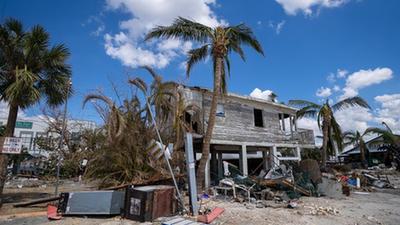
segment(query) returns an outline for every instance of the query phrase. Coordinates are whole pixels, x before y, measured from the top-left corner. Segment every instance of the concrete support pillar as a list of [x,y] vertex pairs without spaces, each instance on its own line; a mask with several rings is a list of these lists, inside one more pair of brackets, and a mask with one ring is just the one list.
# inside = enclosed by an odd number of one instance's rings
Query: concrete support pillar
[[210,156],[208,156],[208,157],[205,170],[205,189],[207,190],[209,188],[210,184],[211,177],[210,176]]
[[298,145],[296,148],[297,154],[298,159],[299,157],[299,161],[301,161],[301,149]]
[[263,152],[262,150],[263,162],[264,160],[263,169],[266,171],[268,171],[269,167],[269,158],[268,151],[264,150]]
[[293,116],[290,115],[289,118],[290,130],[292,137],[293,135]]
[[272,156],[273,160],[272,161],[274,162],[272,166],[279,166],[280,164],[277,154],[278,150],[277,152],[277,146],[272,146]]
[[211,150],[211,178],[214,182],[218,169],[217,160],[216,156],[217,158],[216,152],[215,150]]
[[223,164],[222,153],[220,152],[218,152],[218,177],[219,179],[224,177]]
[[244,176],[248,176],[248,169],[247,154],[247,150],[246,145],[242,145],[241,157],[242,167],[242,172]]
[[294,119],[294,123],[295,131],[299,130],[298,129],[297,124],[297,116],[295,116]]

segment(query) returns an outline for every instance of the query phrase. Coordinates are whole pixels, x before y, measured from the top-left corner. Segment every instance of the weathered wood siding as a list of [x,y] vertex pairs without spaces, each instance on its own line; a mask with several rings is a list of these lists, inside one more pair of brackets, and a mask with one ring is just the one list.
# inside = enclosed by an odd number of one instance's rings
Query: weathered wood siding
[[[240,142],[249,142],[258,143],[262,142],[267,143],[279,143],[294,144],[298,143],[303,144],[314,144],[314,138],[311,130],[311,137],[309,131],[295,132],[291,135],[285,134],[280,128],[279,117],[279,113],[295,115],[296,111],[290,108],[280,107],[272,104],[268,104],[261,102],[248,100],[230,96],[220,100],[220,105],[221,103],[224,107],[225,116],[216,116],[216,124],[214,128],[212,140],[218,140]],[[185,97],[187,104],[195,104],[202,109],[204,121],[203,120],[204,132],[206,129],[211,102],[211,96],[209,92],[204,92],[204,90],[196,90],[185,88]],[[263,118],[263,127],[256,127],[254,123],[254,108],[262,110]]]

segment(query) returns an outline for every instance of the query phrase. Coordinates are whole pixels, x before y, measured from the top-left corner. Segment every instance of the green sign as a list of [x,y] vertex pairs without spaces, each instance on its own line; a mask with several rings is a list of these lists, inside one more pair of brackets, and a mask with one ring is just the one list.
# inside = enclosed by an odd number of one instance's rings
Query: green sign
[[16,128],[31,129],[32,129],[33,124],[34,123],[30,122],[16,121],[15,129]]

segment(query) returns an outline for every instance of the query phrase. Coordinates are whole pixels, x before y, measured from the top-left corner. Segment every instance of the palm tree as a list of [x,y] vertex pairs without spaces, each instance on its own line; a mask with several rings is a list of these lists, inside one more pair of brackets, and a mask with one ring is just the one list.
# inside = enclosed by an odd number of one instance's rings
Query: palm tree
[[[25,31],[21,23],[14,19],[7,19],[4,24],[0,25],[0,100],[7,102],[10,108],[4,136],[8,137],[13,136],[14,130],[19,109],[25,109],[37,103],[43,98],[49,106],[54,106],[62,104],[72,93],[71,88],[66,88],[69,83],[71,75],[71,68],[66,62],[70,54],[68,49],[62,43],[50,47],[50,39],[49,35],[44,28],[38,25],[34,26],[31,30]],[[6,169],[8,159],[6,155],[0,154],[0,195],[5,181]]]
[[362,134],[358,131],[346,131],[348,132],[344,132],[342,136],[344,141],[343,145],[353,145],[357,146],[360,150],[360,158],[363,166],[365,166],[364,163],[366,159],[366,154],[368,154],[368,149],[364,140],[364,136],[367,135],[367,131]]
[[326,163],[328,147],[332,156],[334,154],[335,142],[337,145],[339,150],[341,151],[343,142],[341,129],[334,116],[334,112],[342,110],[347,108],[356,106],[370,109],[370,107],[367,102],[360,97],[351,97],[340,101],[335,104],[331,106],[328,100],[322,105],[314,103],[309,101],[301,100],[290,100],[289,105],[297,106],[302,108],[297,112],[297,118],[308,117],[317,118],[317,122],[320,129],[322,129],[323,138],[322,153],[322,166],[325,167]]
[[214,84],[211,104],[207,128],[203,141],[202,151],[202,155],[197,173],[198,181],[198,189],[202,188],[204,184],[205,174],[205,168],[209,157],[210,147],[210,143],[215,122],[216,112],[219,97],[226,92],[226,70],[229,75],[230,68],[229,53],[236,52],[244,61],[244,52],[242,48],[243,44],[247,45],[254,49],[257,53],[264,54],[261,46],[255,37],[251,29],[245,25],[241,24],[234,26],[219,26],[214,28],[180,17],[169,26],[159,26],[152,29],[146,36],[146,40],[157,38],[179,38],[185,41],[195,41],[203,46],[189,51],[186,63],[186,73],[188,77],[192,68],[197,63],[205,59],[209,56],[212,60],[213,64],[213,76]]

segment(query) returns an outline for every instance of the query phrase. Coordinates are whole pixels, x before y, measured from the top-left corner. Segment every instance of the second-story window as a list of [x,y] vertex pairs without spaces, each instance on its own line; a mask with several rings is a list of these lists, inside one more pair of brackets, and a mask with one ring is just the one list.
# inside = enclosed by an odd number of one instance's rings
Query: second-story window
[[225,115],[224,106],[223,104],[219,104],[217,105],[216,116],[224,117]]
[[256,127],[263,127],[263,115],[262,110],[258,109],[254,109],[254,123]]

